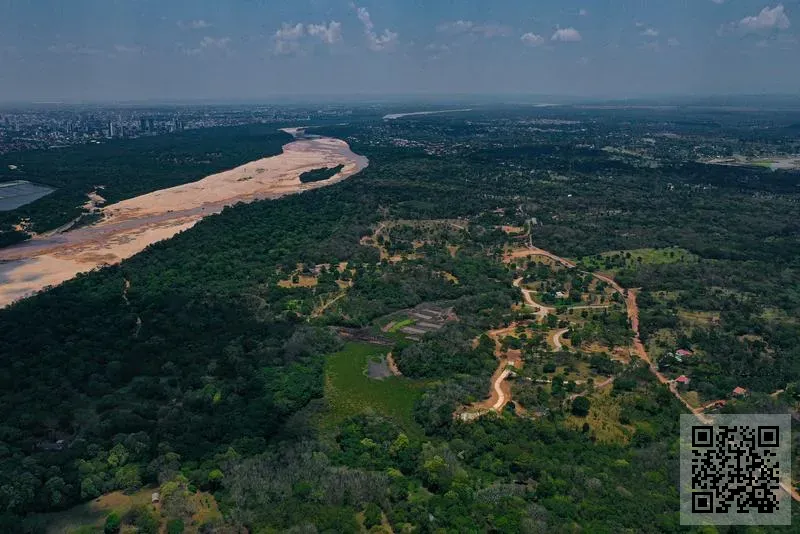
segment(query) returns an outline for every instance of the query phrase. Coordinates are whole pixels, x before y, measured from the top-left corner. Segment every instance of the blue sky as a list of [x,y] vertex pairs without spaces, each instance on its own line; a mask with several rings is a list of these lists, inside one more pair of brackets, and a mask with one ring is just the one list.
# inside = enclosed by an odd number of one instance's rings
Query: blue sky
[[0,101],[39,100],[260,99],[292,94],[511,93],[617,97],[675,94],[800,93],[800,0],[779,2],[759,0],[427,0],[234,0],[0,0]]

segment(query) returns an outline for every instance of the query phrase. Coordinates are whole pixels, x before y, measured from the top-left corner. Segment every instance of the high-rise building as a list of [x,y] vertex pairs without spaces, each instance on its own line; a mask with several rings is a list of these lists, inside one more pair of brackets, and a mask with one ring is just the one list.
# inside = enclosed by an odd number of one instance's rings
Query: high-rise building
[[113,121],[110,121],[109,124],[109,137],[112,138],[114,137],[115,133]]
[[142,131],[146,131],[148,123],[146,118],[140,118],[140,130]]

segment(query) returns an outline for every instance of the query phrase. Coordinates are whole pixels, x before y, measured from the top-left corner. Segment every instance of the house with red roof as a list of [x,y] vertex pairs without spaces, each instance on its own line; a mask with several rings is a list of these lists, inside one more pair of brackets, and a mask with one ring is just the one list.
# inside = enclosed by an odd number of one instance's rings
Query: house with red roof
[[694,353],[690,350],[686,349],[680,349],[675,352],[676,355],[683,357],[692,356],[693,354]]
[[732,394],[734,396],[743,396],[747,394],[748,390],[744,388],[740,387],[737,386],[737,387],[733,389]]
[[684,375],[682,375],[675,379],[675,382],[686,385],[687,384],[689,384],[690,380],[690,378]]

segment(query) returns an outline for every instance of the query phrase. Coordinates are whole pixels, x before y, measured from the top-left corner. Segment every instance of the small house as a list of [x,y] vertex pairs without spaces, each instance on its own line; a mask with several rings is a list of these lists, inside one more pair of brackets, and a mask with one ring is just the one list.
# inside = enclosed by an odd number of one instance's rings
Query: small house
[[675,379],[675,382],[686,385],[690,383],[690,378],[684,375],[682,375]]
[[693,354],[694,353],[690,350],[686,349],[680,349],[675,352],[676,356],[685,357],[692,356]]
[[747,389],[738,386],[732,390],[732,396],[739,397],[747,395],[748,391]]
[[152,504],[156,504],[160,502],[160,494],[157,492],[153,492],[151,496],[151,502]]

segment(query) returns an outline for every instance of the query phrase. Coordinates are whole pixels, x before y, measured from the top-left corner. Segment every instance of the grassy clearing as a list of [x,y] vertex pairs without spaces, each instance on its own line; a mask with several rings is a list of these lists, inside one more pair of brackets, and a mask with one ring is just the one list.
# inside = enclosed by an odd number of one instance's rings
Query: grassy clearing
[[99,497],[91,501],[61,512],[43,515],[48,521],[47,533],[71,533],[79,529],[86,532],[93,532],[92,527],[97,527],[97,531],[101,532],[106,516],[115,510],[122,517],[133,505],[149,504],[151,500],[151,494],[158,488],[146,488],[130,495],[117,491]]
[[611,396],[609,387],[596,392],[588,397],[591,404],[588,417],[578,417],[571,415],[565,421],[565,425],[576,430],[581,430],[584,423],[588,423],[591,428],[590,432],[595,435],[598,441],[604,443],[627,444],[634,432],[633,427],[624,425],[619,422],[621,407],[617,399]]
[[278,281],[277,286],[284,288],[309,287],[313,287],[317,285],[318,281],[315,276],[299,275],[296,282],[292,278]]
[[678,312],[678,316],[681,321],[682,322],[690,326],[695,326],[706,327],[711,326],[719,322],[720,318],[720,314],[716,312],[692,311],[684,309],[680,309]]
[[408,318],[409,319],[402,320],[395,323],[389,330],[389,331],[393,333],[397,332],[401,329],[416,324],[416,320]]
[[386,355],[387,347],[363,343],[348,343],[343,350],[328,357],[326,361],[325,376],[325,395],[330,407],[330,411],[321,422],[322,427],[331,430],[348,417],[368,411],[372,411],[395,421],[407,431],[418,435],[422,435],[422,430],[413,418],[414,403],[421,394],[422,383],[405,378],[392,376],[381,380],[370,379],[366,374],[367,365],[372,357]]
[[697,261],[698,257],[685,249],[677,247],[669,248],[647,248],[611,251],[604,252],[597,255],[580,258],[577,263],[589,270],[598,270],[610,272],[616,272],[622,269],[635,269],[637,265],[665,264]]
[[[46,532],[54,534],[75,534],[102,533],[106,518],[110,513],[115,512],[122,518],[133,506],[144,505],[159,510],[158,505],[151,505],[151,496],[153,492],[159,491],[157,487],[143,489],[130,495],[117,491],[103,495],[93,500],[64,511],[40,516],[47,524]],[[191,497],[191,502],[195,511],[190,520],[186,521],[185,533],[195,533],[199,531],[199,526],[222,517],[215,499],[209,492],[198,492]],[[161,520],[162,532],[166,527],[166,519],[162,515]]]

